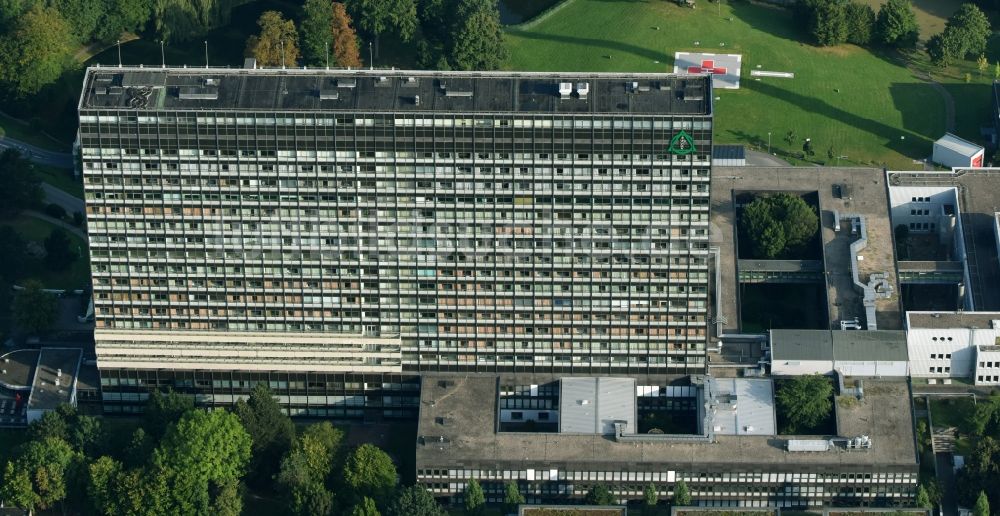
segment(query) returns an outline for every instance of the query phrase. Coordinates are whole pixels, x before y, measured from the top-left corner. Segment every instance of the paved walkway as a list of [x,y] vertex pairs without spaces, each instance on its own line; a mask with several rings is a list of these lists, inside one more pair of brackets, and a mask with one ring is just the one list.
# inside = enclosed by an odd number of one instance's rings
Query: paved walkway
[[791,165],[788,162],[767,153],[746,149],[746,164],[750,166],[777,167],[786,167]]
[[6,136],[0,139],[0,150],[11,148],[19,150],[27,158],[33,162],[39,164],[61,168],[73,168],[73,156],[67,152],[59,152],[47,150],[28,143]]
[[77,236],[86,241],[88,240],[87,234],[79,228],[63,220],[57,219],[43,213],[32,210],[26,210],[22,213],[27,216],[28,216],[54,224]]

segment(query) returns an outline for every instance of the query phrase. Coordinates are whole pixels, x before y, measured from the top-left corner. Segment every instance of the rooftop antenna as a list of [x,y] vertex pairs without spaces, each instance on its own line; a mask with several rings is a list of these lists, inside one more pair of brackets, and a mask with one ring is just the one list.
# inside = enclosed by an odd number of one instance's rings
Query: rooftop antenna
[[118,63],[119,67],[122,67],[122,58],[121,51],[120,40],[119,38],[116,42],[118,54]]
[[162,67],[165,68],[165,59],[164,46],[164,42],[161,38],[160,42],[161,54]]
[[369,45],[370,63],[370,69],[373,70],[374,68],[373,56],[372,43],[373,42],[369,41]]
[[327,39],[326,44],[326,69],[329,70],[329,42]]
[[206,69],[208,69],[209,68],[208,51],[207,39],[206,41],[205,39],[204,44],[205,53]]
[[283,38],[280,42],[281,48],[281,59],[282,69],[286,68],[285,67],[285,53],[284,46],[284,42]]

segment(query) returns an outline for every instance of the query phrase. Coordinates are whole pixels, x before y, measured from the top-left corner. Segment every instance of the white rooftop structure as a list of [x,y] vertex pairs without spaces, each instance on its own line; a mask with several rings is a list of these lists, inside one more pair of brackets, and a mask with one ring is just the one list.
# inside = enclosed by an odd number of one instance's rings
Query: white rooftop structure
[[936,163],[949,167],[983,167],[983,158],[985,149],[981,146],[961,138],[951,133],[944,133],[946,134],[934,143],[932,160]]
[[615,433],[615,422],[624,422],[630,430],[637,428],[636,380],[629,378],[589,377],[567,377],[560,380],[560,410],[559,433],[566,433],[611,435]]
[[709,385],[711,396],[710,404],[712,431],[717,435],[777,435],[773,383],[771,379],[719,378],[709,377]]

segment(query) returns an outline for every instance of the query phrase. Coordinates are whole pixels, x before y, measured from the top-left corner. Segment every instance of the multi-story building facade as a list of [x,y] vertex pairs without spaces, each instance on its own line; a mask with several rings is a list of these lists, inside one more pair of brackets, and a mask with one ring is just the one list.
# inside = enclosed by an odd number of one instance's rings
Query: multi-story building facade
[[311,396],[309,374],[367,373],[370,378],[428,371],[538,371],[568,373],[691,373],[704,369],[708,326],[708,215],[712,122],[710,81],[703,76],[375,71],[101,68],[87,70],[80,106],[80,135],[93,273],[97,352],[106,392],[156,371],[156,381],[225,390],[222,401],[238,393],[229,374],[290,377],[270,382],[304,387],[294,395]]

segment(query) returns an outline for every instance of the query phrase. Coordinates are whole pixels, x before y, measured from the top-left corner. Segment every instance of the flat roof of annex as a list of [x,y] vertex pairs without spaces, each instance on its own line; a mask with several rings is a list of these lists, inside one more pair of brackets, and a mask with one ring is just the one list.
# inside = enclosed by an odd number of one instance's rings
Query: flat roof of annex
[[[196,111],[203,110],[434,113],[512,113],[578,115],[599,114],[708,116],[712,111],[711,80],[703,74],[634,73],[468,72],[301,68],[197,68],[103,67],[87,68],[79,110]],[[144,101],[132,101],[133,94],[142,89],[147,89]]]

